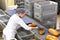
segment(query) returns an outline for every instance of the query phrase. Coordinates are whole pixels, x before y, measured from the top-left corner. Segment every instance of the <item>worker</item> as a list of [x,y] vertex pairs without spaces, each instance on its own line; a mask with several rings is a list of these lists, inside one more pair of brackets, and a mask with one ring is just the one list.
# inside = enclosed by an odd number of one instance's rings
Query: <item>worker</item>
[[17,25],[21,25],[19,26],[22,27],[26,30],[33,30],[37,28],[38,27],[30,27],[26,25],[22,19],[23,18],[25,17],[25,10],[23,9],[18,9],[16,14],[12,15],[9,20],[6,26],[3,30],[3,34],[4,40],[15,40],[15,38],[16,40],[15,35],[17,32],[16,30],[18,30],[16,29],[20,27]]

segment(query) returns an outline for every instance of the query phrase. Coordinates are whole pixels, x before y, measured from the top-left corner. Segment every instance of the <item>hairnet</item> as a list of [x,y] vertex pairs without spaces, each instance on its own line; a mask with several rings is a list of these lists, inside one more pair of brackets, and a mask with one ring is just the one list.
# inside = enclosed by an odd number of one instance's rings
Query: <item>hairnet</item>
[[25,13],[25,9],[23,8],[17,8],[16,11],[18,14],[21,13]]

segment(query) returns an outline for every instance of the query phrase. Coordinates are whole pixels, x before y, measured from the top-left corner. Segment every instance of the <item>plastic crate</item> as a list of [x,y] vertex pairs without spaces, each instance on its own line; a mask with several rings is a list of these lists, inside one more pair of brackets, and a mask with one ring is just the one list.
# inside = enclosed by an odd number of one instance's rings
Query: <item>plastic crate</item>
[[[32,35],[31,36],[25,37],[20,37],[17,39],[22,40],[32,40],[34,38],[37,40],[44,40],[46,39],[42,37],[38,35],[39,36]],[[37,35],[37,34],[36,33],[36,35]]]
[[26,4],[25,7],[26,10],[32,10],[32,5]]
[[24,3],[24,0],[16,0],[16,4],[21,3],[21,2]]
[[[16,0],[16,3],[18,5],[19,8],[22,8],[23,7],[24,8],[24,0]],[[23,4],[21,5],[21,4]],[[23,5],[23,6],[22,6]]]
[[48,16],[49,18],[49,14],[51,17],[51,15],[55,15],[56,17],[57,13],[57,9],[58,5],[57,7],[58,3],[51,1],[43,1],[45,2],[40,2],[34,3],[34,17],[38,19],[39,21],[40,19],[40,18]]
[[25,2],[25,7],[26,11],[29,10],[31,12],[29,13],[25,13],[29,16],[32,17],[34,15],[32,15],[34,11],[33,10],[33,4],[28,2]]
[[40,1],[40,2],[43,1],[49,1],[47,0],[25,0],[25,8],[26,10],[30,10],[31,13],[27,13],[29,14],[25,13],[31,17],[34,15],[31,16],[31,14],[34,14],[34,3]]
[[58,5],[57,7],[58,3],[51,1],[43,1],[45,2],[40,2],[34,3],[34,18],[38,20],[42,23],[42,25],[46,26],[50,26],[47,28],[52,27],[54,27],[52,28],[56,27],[55,23],[56,24],[57,13],[57,9]]
[[25,12],[28,16],[33,17],[33,15],[31,11],[27,10]]
[[35,2],[37,1],[29,0],[25,0],[25,7],[26,11],[29,10],[31,12],[27,13],[26,14],[31,17],[34,15],[32,15],[34,11],[33,9],[35,8],[33,8],[34,2]]

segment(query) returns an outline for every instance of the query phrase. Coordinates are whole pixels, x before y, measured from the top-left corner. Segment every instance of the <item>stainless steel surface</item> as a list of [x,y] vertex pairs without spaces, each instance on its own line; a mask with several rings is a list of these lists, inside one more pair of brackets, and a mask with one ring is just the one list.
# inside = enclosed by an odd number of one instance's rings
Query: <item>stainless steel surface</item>
[[4,11],[1,9],[0,10],[0,15],[6,15]]
[[4,28],[7,24],[8,21],[10,17],[6,16],[8,15],[2,15],[4,16],[0,16],[0,25]]
[[[19,40],[31,40],[32,38],[36,38],[36,40],[45,40],[45,38],[43,36],[39,35],[37,29],[36,31],[34,30],[30,31],[30,32],[29,31],[26,31],[23,29],[22,30],[20,28],[20,31],[19,29],[17,35]],[[31,33],[33,34],[29,33],[31,32],[33,32]],[[23,30],[25,31],[23,31],[22,31]],[[20,33],[19,34],[19,32],[20,32]]]
[[10,17],[9,17],[6,15],[2,16],[0,16],[0,20],[6,22],[4,21],[8,21]]
[[58,5],[57,7],[58,3],[51,1],[45,1],[43,2],[38,2],[34,3],[34,18],[40,21],[42,25],[47,26],[49,26],[46,28],[52,27],[52,28],[56,27],[56,23],[57,13],[57,9]]
[[0,9],[0,25],[4,28],[6,25],[10,17],[10,16],[6,14],[3,10]]
[[41,37],[41,39],[33,35],[33,36],[22,38],[22,40],[32,40],[34,38],[37,40],[43,40]]
[[32,35],[34,34],[30,31],[28,31],[22,28],[20,28],[16,31],[19,32],[17,34],[21,37],[27,37]]

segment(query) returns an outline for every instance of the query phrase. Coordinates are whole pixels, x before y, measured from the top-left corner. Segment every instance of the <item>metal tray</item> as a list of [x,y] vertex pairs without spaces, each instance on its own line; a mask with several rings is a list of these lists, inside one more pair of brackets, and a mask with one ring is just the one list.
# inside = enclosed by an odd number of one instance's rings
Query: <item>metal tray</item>
[[22,38],[20,39],[25,40],[32,40],[34,37],[36,40],[40,40],[40,39],[33,35],[33,36]]
[[27,37],[32,35],[34,34],[30,31],[28,31],[23,28],[20,28],[16,31],[18,32],[17,35],[21,37]]
[[[34,31],[29,31],[25,30],[22,28],[21,28],[16,31],[18,31],[17,36],[19,40],[31,40],[32,38],[36,38],[36,40],[45,40],[45,38],[43,38],[40,34],[38,37],[37,33],[36,35]],[[36,30],[36,32],[37,32],[37,31]]]

